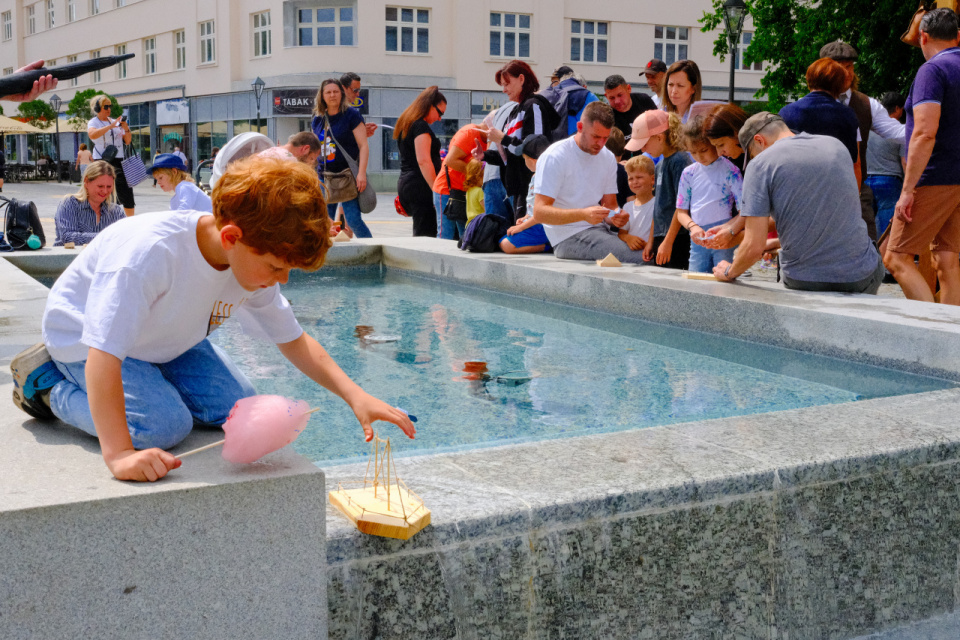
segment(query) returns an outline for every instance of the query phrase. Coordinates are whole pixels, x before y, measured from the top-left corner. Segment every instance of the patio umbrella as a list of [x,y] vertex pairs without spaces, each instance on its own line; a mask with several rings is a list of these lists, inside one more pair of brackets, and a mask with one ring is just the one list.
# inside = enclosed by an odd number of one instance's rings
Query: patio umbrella
[[10,118],[6,116],[0,115],[0,133],[25,134],[41,134],[48,133],[48,131],[26,123]]

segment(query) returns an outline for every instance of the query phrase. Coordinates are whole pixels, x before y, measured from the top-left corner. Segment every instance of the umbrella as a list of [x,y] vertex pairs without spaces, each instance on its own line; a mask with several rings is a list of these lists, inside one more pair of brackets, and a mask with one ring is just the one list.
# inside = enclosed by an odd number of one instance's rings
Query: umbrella
[[0,116],[0,133],[25,134],[41,134],[48,133],[48,131],[20,121],[1,115]]

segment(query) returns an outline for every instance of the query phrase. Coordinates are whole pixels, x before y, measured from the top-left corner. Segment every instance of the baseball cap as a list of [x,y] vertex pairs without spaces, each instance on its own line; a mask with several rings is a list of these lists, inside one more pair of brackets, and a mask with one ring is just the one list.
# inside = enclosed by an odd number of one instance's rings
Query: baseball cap
[[822,47],[819,53],[820,58],[830,58],[836,61],[855,61],[858,57],[858,53],[856,49],[849,44],[839,40],[828,43]]
[[625,149],[635,152],[640,150],[653,135],[665,132],[669,127],[669,114],[663,111],[654,109],[646,111],[637,116],[632,125],[632,130],[630,139],[627,143]]
[[762,111],[748,118],[740,129],[738,135],[738,141],[744,153],[744,170],[750,159],[749,147],[755,135],[772,122],[784,120],[779,115],[764,111]]
[[528,156],[534,160],[539,159],[540,155],[549,147],[551,143],[547,137],[543,135],[533,135],[526,138],[520,148],[521,154]]
[[667,65],[662,60],[656,59],[651,59],[647,64],[643,71],[638,75],[642,76],[646,74],[654,74],[668,71],[667,70]]

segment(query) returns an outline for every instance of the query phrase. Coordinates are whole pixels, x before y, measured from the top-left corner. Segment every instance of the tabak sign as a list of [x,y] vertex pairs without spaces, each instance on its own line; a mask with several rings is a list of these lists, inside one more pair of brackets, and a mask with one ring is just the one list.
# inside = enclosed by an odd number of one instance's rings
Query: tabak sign
[[[289,89],[287,90],[273,90],[273,115],[312,115],[317,89]],[[365,88],[361,90],[356,103],[351,105],[359,110],[361,114],[369,114],[368,99],[368,92]]]

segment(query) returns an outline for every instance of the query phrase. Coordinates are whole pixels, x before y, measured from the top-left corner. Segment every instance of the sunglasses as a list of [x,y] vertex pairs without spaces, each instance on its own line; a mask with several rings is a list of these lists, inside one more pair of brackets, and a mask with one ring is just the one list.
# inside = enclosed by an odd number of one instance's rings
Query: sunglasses
[[433,108],[437,111],[439,117],[441,118],[444,116],[445,112],[446,111],[439,110],[441,109],[437,106],[435,104]]
[[101,106],[100,110],[110,109],[112,106],[112,104],[101,104]]

